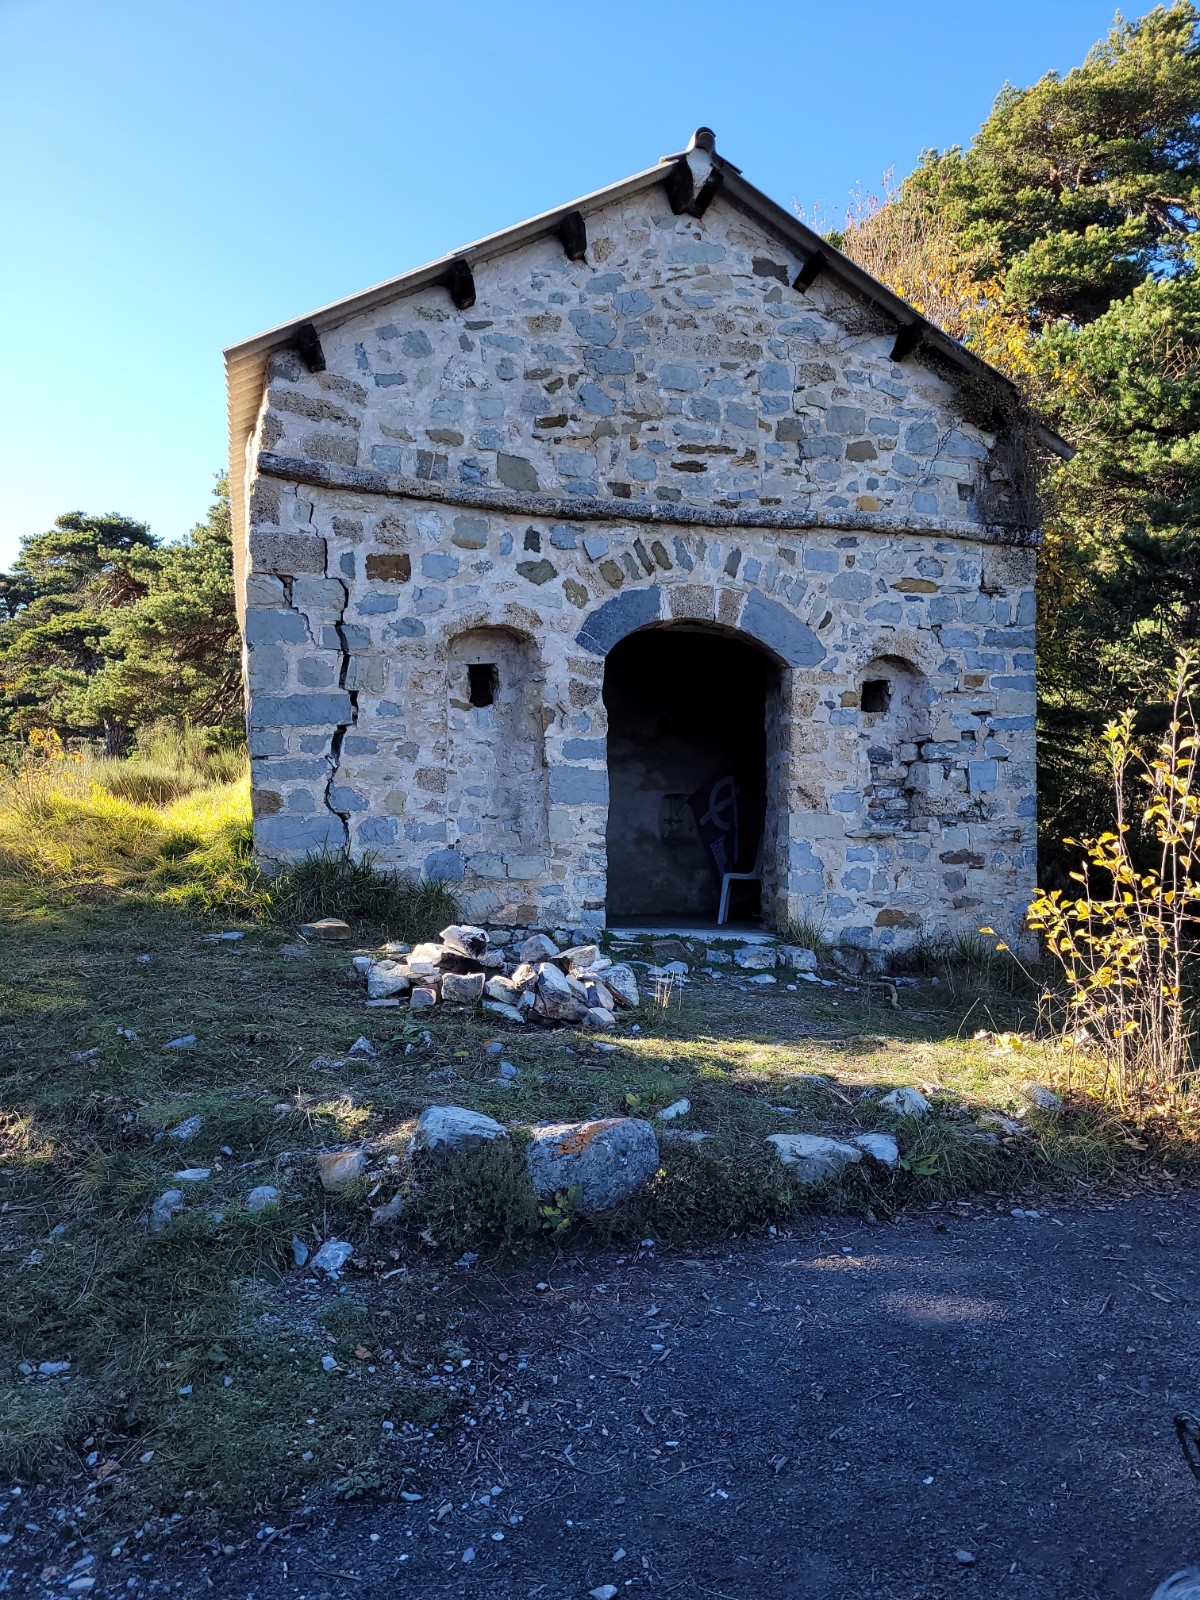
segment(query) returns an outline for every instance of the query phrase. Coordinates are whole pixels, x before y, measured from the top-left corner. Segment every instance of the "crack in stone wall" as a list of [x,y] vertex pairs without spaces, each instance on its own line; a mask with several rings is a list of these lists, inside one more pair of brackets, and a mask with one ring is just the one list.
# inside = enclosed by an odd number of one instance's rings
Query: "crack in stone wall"
[[349,599],[345,584],[341,584],[343,599],[342,615],[332,624],[339,642],[341,657],[338,672],[338,687],[345,690],[349,698],[351,713],[350,720],[336,725],[331,738],[329,757],[330,774],[324,792],[325,804],[332,813],[339,818],[345,831],[345,843],[350,844],[350,809],[340,809],[336,803],[336,787],[345,739],[349,730],[358,724],[358,690],[351,686],[352,657],[346,634],[344,611]]

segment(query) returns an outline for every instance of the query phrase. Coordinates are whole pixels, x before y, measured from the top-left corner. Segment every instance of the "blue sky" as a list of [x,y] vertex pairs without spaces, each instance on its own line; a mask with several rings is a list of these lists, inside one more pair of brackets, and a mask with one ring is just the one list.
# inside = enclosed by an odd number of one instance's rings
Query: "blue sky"
[[651,164],[705,122],[716,130],[719,149],[776,200],[841,213],[851,187],[910,169],[922,148],[969,140],[1005,80],[1024,85],[1050,69],[1069,70],[1111,23],[1108,0],[909,0],[733,5],[702,0],[578,0],[564,5],[362,0],[0,0],[0,214],[1,218],[0,567],[12,559],[19,540],[67,510],[124,511],[174,539],[201,517],[226,454],[221,347]]

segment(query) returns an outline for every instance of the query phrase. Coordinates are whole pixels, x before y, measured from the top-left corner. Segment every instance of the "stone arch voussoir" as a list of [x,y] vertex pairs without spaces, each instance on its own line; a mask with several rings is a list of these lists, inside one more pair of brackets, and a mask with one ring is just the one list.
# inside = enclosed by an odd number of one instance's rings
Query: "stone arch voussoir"
[[657,585],[623,591],[590,612],[577,636],[577,643],[588,653],[603,657],[628,634],[664,621],[702,620],[725,626],[757,642],[781,666],[792,668],[816,667],[825,657],[826,651],[814,631],[786,606],[755,589],[746,592],[727,586],[685,584],[669,590]]

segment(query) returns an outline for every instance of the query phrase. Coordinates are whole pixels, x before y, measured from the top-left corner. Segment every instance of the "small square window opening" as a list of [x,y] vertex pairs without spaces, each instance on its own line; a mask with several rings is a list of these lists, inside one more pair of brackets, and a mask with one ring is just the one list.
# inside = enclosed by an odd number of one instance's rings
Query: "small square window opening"
[[473,663],[468,665],[469,695],[470,704],[474,707],[486,707],[493,704],[498,686],[498,675],[496,665],[491,663]]
[[891,690],[890,682],[886,679],[864,680],[861,693],[861,710],[865,713],[885,713],[889,710]]

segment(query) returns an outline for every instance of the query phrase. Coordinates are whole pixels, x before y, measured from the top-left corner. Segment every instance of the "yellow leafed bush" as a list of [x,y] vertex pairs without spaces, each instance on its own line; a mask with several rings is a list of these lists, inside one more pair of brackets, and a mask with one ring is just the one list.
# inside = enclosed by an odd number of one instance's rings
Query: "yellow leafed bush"
[[1110,724],[1103,733],[1115,797],[1116,829],[1083,842],[1085,858],[1073,876],[1079,892],[1038,892],[1027,918],[1062,971],[1071,1038],[1100,1049],[1106,1066],[1106,1084],[1126,1102],[1189,1088],[1194,1067],[1197,937],[1200,932],[1200,747],[1191,706],[1200,688],[1196,660],[1186,657],[1178,667],[1171,722],[1149,755],[1140,755],[1135,744],[1132,712]]

